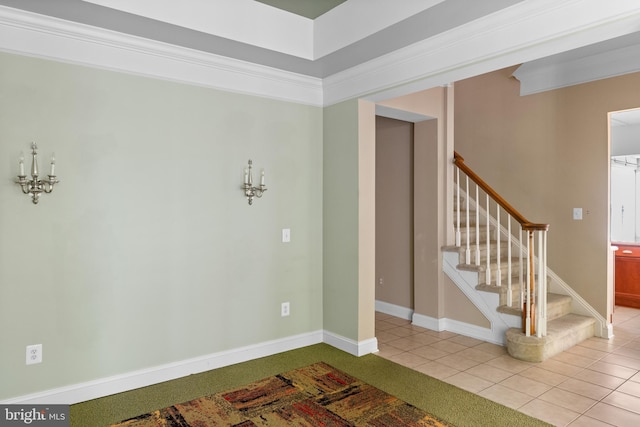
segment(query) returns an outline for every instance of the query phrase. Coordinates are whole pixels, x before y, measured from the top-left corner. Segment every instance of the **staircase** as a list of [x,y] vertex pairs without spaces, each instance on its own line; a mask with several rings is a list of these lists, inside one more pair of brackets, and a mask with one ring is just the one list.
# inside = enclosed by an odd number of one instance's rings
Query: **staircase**
[[[488,194],[486,209],[482,209],[477,201],[486,184],[480,179],[475,188],[475,200],[467,195],[471,192],[468,179],[466,186],[462,185],[458,174],[458,195],[454,204],[454,214],[457,230],[456,245],[443,248],[444,254],[445,270],[454,282],[471,300],[489,320],[496,341],[502,339],[510,355],[518,359],[533,362],[541,362],[594,335],[597,321],[591,317],[572,313],[572,296],[549,292],[546,284],[548,280],[546,266],[546,241],[541,238],[537,255],[529,257],[529,253],[535,254],[533,237],[522,239],[522,227],[513,234],[511,230],[511,213],[506,219],[500,219],[500,201],[490,203]],[[523,312],[524,301],[534,301],[527,319]],[[497,205],[496,218],[487,213],[492,205]],[[505,202],[507,211],[514,209]],[[534,286],[535,290],[528,295],[527,291]],[[525,221],[526,225],[536,226]],[[525,236],[534,234],[528,231]]]

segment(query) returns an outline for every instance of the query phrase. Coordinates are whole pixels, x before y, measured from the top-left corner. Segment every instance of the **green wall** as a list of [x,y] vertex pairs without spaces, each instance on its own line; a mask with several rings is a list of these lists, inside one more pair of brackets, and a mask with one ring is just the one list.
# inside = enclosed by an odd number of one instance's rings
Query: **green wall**
[[358,186],[358,100],[350,100],[324,109],[323,186],[324,192],[323,219],[324,303],[324,329],[354,340],[358,340],[359,277],[358,272],[359,261],[358,234],[358,205],[359,201]]
[[[0,57],[0,174],[5,182],[0,192],[0,319],[3,335],[0,356],[0,400],[102,378],[323,329],[322,208],[323,109],[136,76],[2,53]],[[55,150],[60,185],[36,205],[13,183],[21,150],[28,154],[31,140],[40,144],[40,168],[46,172],[48,156]],[[240,189],[244,169],[250,157],[255,165],[255,179],[264,166],[268,191],[250,207]],[[25,366],[25,346],[43,343],[43,364]],[[291,317],[280,318],[280,302],[291,301]],[[281,228],[291,228],[292,243],[280,243]],[[335,195],[356,206],[351,189]],[[349,233],[355,224],[356,216],[345,218]],[[352,295],[339,305],[351,304]]]

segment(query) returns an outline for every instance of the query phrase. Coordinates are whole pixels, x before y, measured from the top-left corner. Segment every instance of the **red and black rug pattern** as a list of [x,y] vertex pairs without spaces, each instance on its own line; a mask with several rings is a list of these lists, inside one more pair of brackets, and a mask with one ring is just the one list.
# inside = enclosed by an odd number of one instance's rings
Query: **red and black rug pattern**
[[260,426],[365,426],[388,427],[407,426],[452,426],[447,423],[397,398],[324,363],[317,363],[309,366],[260,380],[244,386],[162,409],[114,424],[112,427],[157,427]]

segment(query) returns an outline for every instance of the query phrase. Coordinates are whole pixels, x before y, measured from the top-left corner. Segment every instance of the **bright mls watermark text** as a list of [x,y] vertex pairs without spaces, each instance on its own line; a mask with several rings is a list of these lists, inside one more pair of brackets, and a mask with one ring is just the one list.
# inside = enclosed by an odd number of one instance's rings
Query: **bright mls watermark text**
[[12,405],[0,405],[0,427],[4,427],[26,425],[41,427],[69,427],[69,405],[28,405],[14,404]]

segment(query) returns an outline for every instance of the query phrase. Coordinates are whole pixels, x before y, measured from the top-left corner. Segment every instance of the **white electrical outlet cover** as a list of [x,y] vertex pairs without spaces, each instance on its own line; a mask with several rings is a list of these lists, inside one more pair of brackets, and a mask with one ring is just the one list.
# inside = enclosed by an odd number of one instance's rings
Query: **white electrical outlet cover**
[[288,302],[283,302],[281,305],[281,316],[284,317],[289,316],[290,314],[290,303]]
[[40,363],[42,362],[42,344],[38,344],[34,345],[30,345],[26,347],[26,364],[28,365]]

